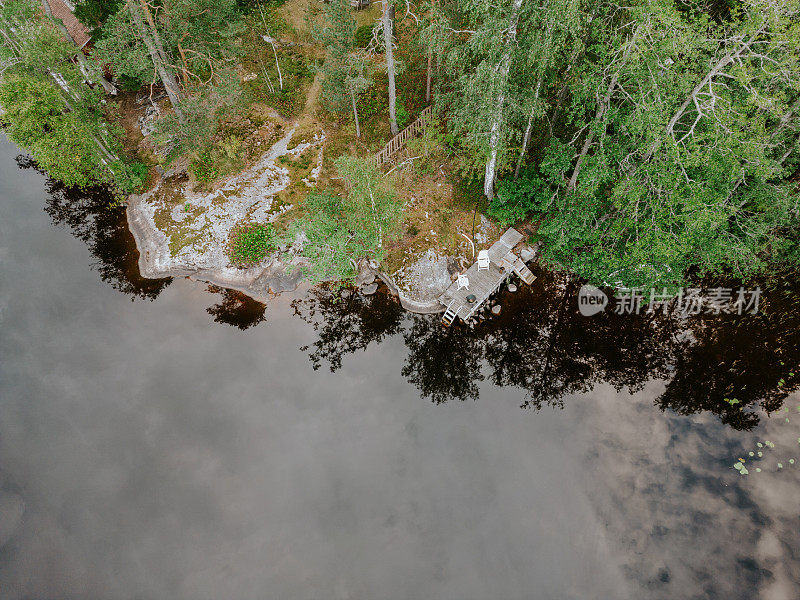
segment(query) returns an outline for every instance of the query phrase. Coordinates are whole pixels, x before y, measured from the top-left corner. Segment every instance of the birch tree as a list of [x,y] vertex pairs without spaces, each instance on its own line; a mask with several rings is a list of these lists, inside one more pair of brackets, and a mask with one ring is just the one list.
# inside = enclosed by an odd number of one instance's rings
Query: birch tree
[[125,191],[137,186],[132,171],[120,158],[119,130],[108,123],[100,109],[103,92],[86,85],[82,71],[72,60],[75,55],[75,46],[67,41],[52,21],[44,18],[41,6],[28,0],[11,0],[0,3],[0,79],[0,104],[5,110],[6,130],[10,138],[28,150],[40,166],[52,176],[68,185],[85,186],[94,183],[111,183]]
[[76,58],[87,77],[97,80],[108,94],[115,95],[119,92],[114,85],[106,79],[98,65],[87,60],[82,50],[78,45],[61,20],[54,17],[51,9],[48,0],[41,0],[41,4],[44,11],[48,18],[53,21],[65,39],[69,41],[77,49]]
[[520,46],[517,34],[521,23],[523,31],[531,26],[531,13],[534,7],[519,0],[505,0],[494,8],[476,0],[462,0],[455,5],[439,5],[435,7],[433,21],[425,35],[444,61],[445,69],[452,79],[444,86],[436,102],[448,108],[450,126],[455,132],[463,133],[463,141],[472,156],[483,163],[485,196],[492,200],[498,170],[504,166],[508,157],[509,143],[517,134],[509,125],[519,112],[519,99],[513,92],[512,70],[525,63],[525,49]]
[[[528,31],[522,33],[531,37],[524,43],[529,50],[527,71],[535,75],[535,83],[532,96],[525,102],[530,106],[513,178],[518,177],[530,143],[535,122],[545,114],[545,104],[541,99],[542,89],[548,79],[553,79],[557,75],[568,76],[583,46],[579,33],[583,27],[579,0],[546,0],[535,13],[536,23],[528,27]],[[563,50],[569,44],[573,47],[566,57]],[[531,81],[526,76],[522,86],[529,87]],[[554,67],[563,67],[561,73],[553,73]],[[560,58],[568,60],[565,66]]]
[[385,243],[396,239],[399,231],[402,202],[393,191],[373,160],[342,156],[335,161],[335,167],[345,186],[345,194],[337,194],[330,190],[320,192],[312,191],[305,201],[310,213],[296,222],[289,232],[287,242],[291,243],[302,233],[303,242],[302,254],[310,259],[311,265],[308,275],[313,282],[354,280],[358,273],[357,261],[366,258],[379,262],[383,260]]

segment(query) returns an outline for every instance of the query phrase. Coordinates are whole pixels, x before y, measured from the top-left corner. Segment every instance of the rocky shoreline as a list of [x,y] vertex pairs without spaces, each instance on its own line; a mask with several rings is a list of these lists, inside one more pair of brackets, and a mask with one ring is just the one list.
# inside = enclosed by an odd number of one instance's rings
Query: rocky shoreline
[[[134,238],[139,254],[138,264],[141,275],[148,278],[184,277],[239,291],[259,301],[265,302],[279,293],[295,291],[306,279],[303,275],[303,267],[310,266],[305,258],[296,256],[287,261],[275,256],[267,258],[263,264],[247,268],[226,267],[196,268],[175,265],[169,256],[167,248],[167,236],[153,225],[146,206],[146,196],[130,196],[126,213],[128,226]],[[435,300],[423,301],[413,299],[403,292],[391,276],[365,261],[361,261],[359,274],[355,283],[365,294],[374,293],[377,286],[376,280],[380,280],[408,311],[423,314],[440,313],[445,308]]]
[[[280,293],[295,291],[306,279],[303,273],[310,264],[301,254],[303,239],[298,239],[289,247],[280,248],[257,265],[247,268],[233,267],[227,253],[230,236],[237,226],[250,222],[272,222],[292,207],[293,191],[303,193],[315,184],[320,172],[326,135],[319,127],[307,127],[304,134],[295,135],[298,127],[296,123],[285,129],[280,139],[271,139],[263,156],[248,169],[228,179],[211,191],[195,191],[184,173],[160,173],[158,184],[148,192],[128,197],[126,218],[139,252],[138,264],[141,275],[148,278],[186,277],[239,291],[263,303]],[[437,300],[466,265],[464,257],[449,256],[431,246],[409,255],[400,268],[391,273],[382,271],[376,262],[361,260],[355,284],[364,294],[375,293],[380,280],[408,311],[423,314],[440,313],[446,309]],[[475,237],[476,242],[488,243],[496,228],[483,217]]]
[[[196,268],[174,265],[164,257],[167,240],[165,234],[152,225],[147,213],[144,196],[132,196],[127,205],[127,222],[139,252],[139,269],[142,276],[149,278],[184,277],[239,291],[261,302],[266,302],[277,294],[296,291],[302,283],[307,281],[303,274],[303,268],[310,265],[304,257],[295,255],[289,260],[283,260],[277,255],[267,258],[263,264],[247,268],[226,267]],[[368,295],[377,291],[377,281],[382,282],[407,311],[420,314],[432,314],[444,312],[445,307],[435,300],[449,285],[453,271],[458,269],[458,257],[444,257],[447,267],[434,272],[434,276],[417,282],[417,287],[428,286],[417,290],[416,299],[399,286],[392,276],[365,260],[361,260],[355,286]],[[535,258],[537,249],[525,248],[522,256],[527,263]]]

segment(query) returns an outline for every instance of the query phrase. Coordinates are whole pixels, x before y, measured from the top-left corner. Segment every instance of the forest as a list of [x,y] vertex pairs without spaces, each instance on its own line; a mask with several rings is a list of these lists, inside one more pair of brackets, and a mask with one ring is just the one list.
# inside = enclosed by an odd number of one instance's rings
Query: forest
[[[385,263],[422,235],[409,190],[430,200],[423,212],[438,215],[440,237],[446,237],[451,222],[466,224],[479,212],[500,227],[518,226],[539,243],[542,263],[598,284],[646,288],[679,285],[708,276],[761,277],[795,267],[800,261],[798,199],[800,180],[800,0],[501,0],[357,1],[343,0],[82,0],[0,0],[0,121],[7,136],[30,153],[39,167],[69,187],[109,186],[119,198],[151,188],[162,173],[179,164],[192,182],[210,189],[253,162],[267,149],[254,143],[253,129],[271,119],[299,123],[310,113],[325,131],[325,158],[316,184],[291,199],[296,210],[279,220],[243,223],[232,242],[232,262],[247,266],[303,231],[316,280],[352,279],[362,257]],[[420,131],[388,165],[376,165],[374,155],[430,106]],[[140,130],[131,112],[138,99],[161,102],[152,130]],[[443,182],[455,192],[438,194]]]

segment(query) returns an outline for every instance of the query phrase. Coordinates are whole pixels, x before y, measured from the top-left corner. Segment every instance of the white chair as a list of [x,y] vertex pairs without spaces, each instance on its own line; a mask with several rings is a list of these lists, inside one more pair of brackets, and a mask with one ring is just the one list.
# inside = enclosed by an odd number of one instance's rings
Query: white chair
[[481,250],[478,254],[477,263],[478,267],[478,271],[489,270],[490,264],[490,260],[488,250]]
[[457,290],[465,289],[469,289],[469,280],[467,276],[459,273],[457,280]]

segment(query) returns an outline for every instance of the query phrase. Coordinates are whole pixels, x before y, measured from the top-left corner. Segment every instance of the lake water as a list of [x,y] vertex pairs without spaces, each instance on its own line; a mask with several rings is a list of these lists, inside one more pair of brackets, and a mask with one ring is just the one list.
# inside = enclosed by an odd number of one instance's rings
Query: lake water
[[[105,210],[103,194],[67,194],[31,167],[14,146],[0,138],[0,595],[5,599],[455,599],[797,599],[800,595],[800,463],[800,399],[795,389],[800,335],[797,286],[785,279],[765,292],[761,316],[708,318],[693,325],[693,345],[683,330],[662,320],[605,314],[587,319],[577,314],[573,285],[542,272],[532,289],[504,295],[501,317],[473,330],[440,328],[436,318],[407,315],[388,297],[319,290],[277,298],[267,306],[188,280],[142,281],[121,210]],[[731,466],[743,457],[751,474],[741,477]]]

